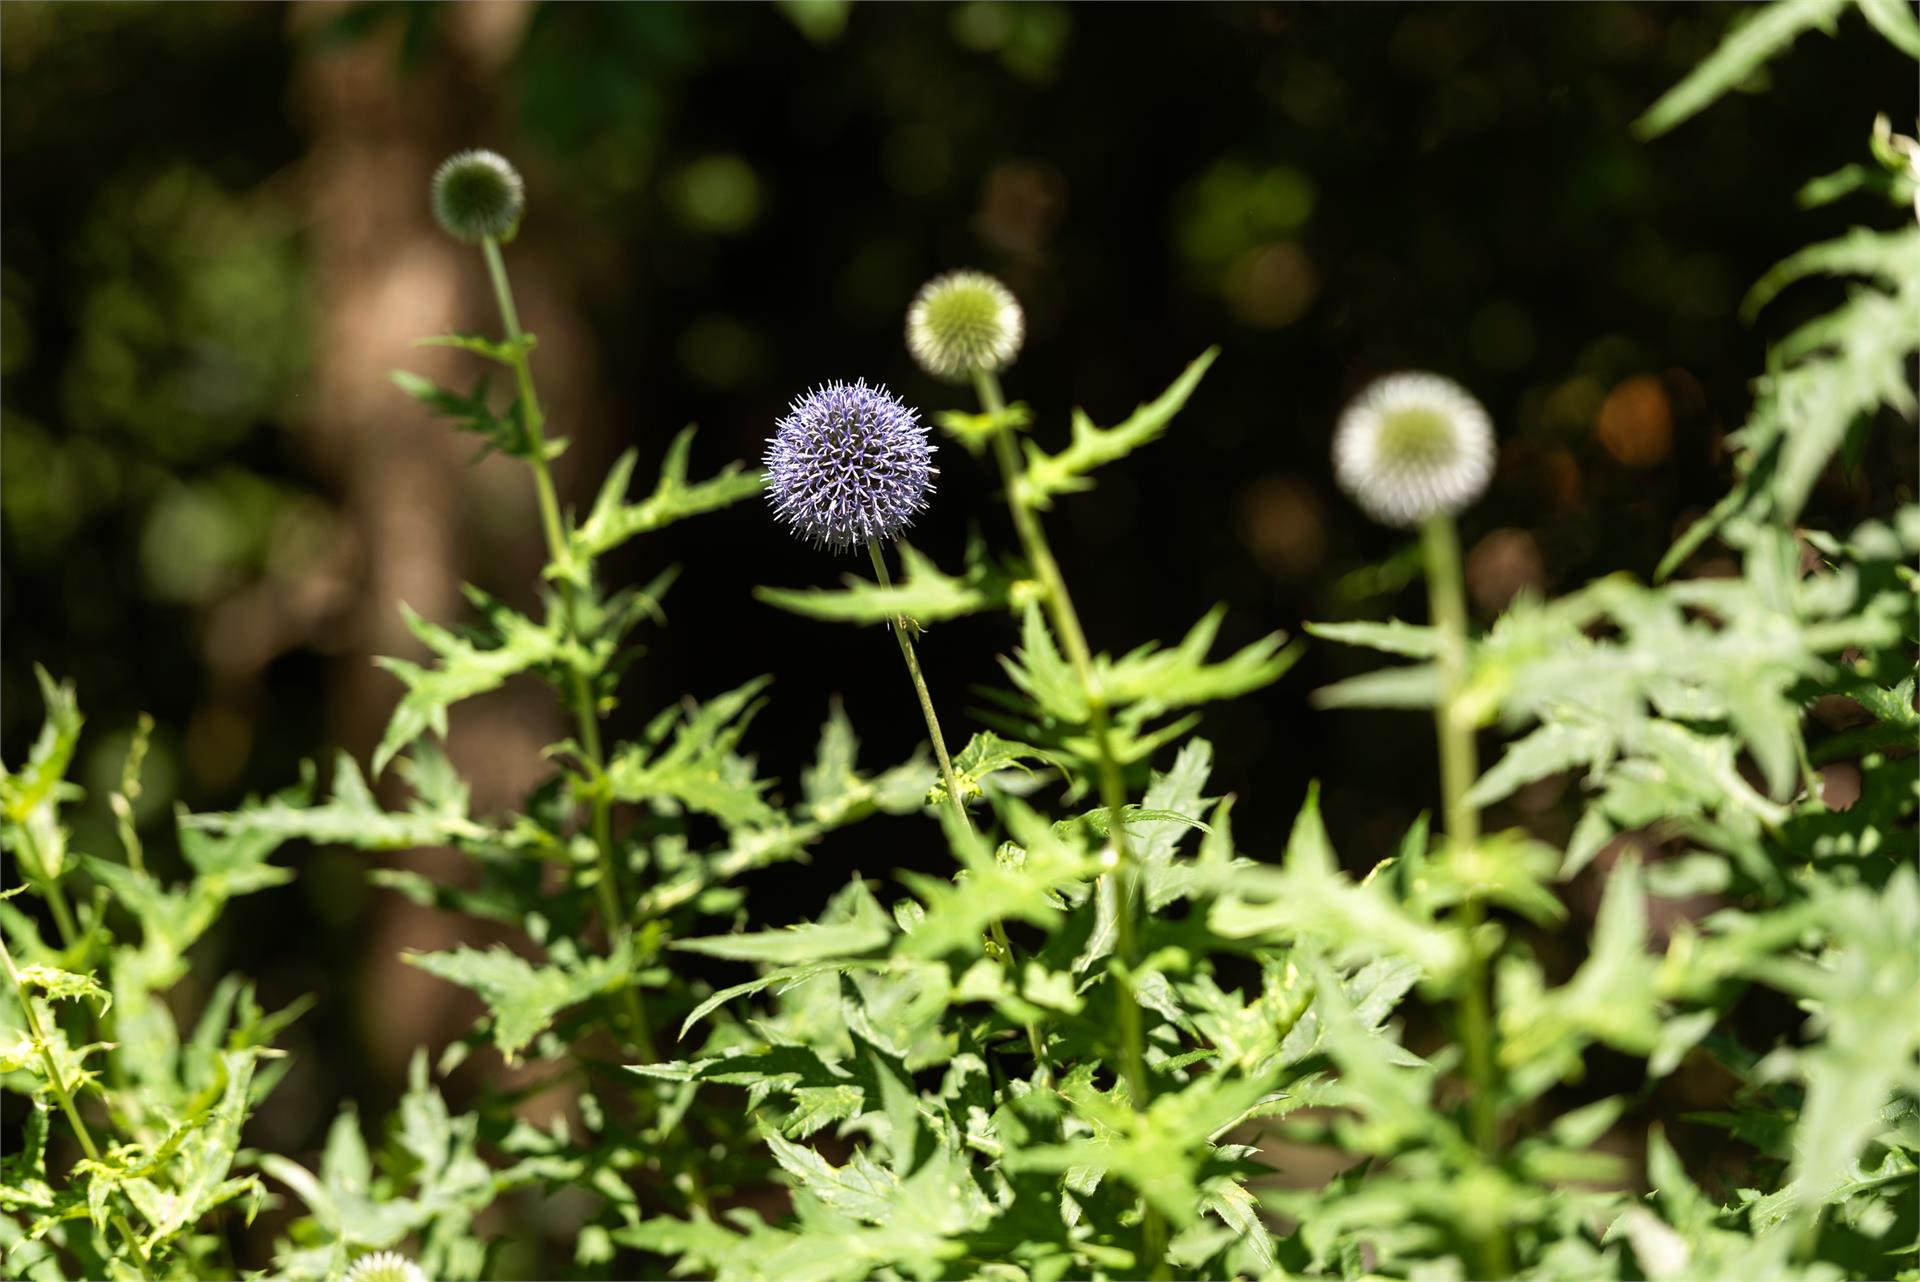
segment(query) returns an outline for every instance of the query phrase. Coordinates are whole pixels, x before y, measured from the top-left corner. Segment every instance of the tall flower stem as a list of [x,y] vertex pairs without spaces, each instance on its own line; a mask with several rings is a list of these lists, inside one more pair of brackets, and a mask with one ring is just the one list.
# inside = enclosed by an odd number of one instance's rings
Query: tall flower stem
[[[550,558],[556,565],[566,562],[568,549],[556,491],[548,463],[544,418],[533,380],[529,356],[497,238],[489,236],[480,241],[495,298],[508,339],[518,395],[520,416],[527,436],[529,466],[532,470],[541,520]],[[597,888],[609,948],[627,929],[617,851],[612,832],[610,792],[606,775],[598,706],[588,681],[577,669],[569,669],[568,695],[578,723],[581,752],[588,770],[591,795],[591,829],[600,864]],[[640,992],[630,985],[623,989],[632,1043],[648,1061],[656,1058]],[[571,641],[582,643],[572,581],[559,579],[563,620]]]
[[[992,433],[993,447],[1017,534],[1043,590],[1048,612],[1083,692],[1095,746],[1101,799],[1108,813],[1109,836],[1117,861],[1113,891],[1116,901],[1116,947],[1122,965],[1116,973],[1123,1073],[1136,1109],[1145,1111],[1153,1097],[1145,1063],[1143,1020],[1132,981],[1139,959],[1134,915],[1140,874],[1125,827],[1126,790],[1123,775],[1113,747],[1111,721],[1103,694],[1095,680],[1091,649],[1042,525],[1021,482],[1022,469],[1011,431],[1004,427]],[[1148,1204],[1142,1229],[1150,1266],[1157,1277],[1164,1268],[1165,1226],[1158,1210]],[[983,409],[993,416],[1003,413],[1006,403],[996,374],[976,370],[973,381]]]
[[[915,690],[932,745],[946,794],[946,800],[962,831],[971,833],[972,828],[928,687],[918,661],[912,636],[918,625],[908,616],[903,614],[894,617],[890,624]],[[882,548],[877,540],[869,539],[866,545],[880,586],[889,589],[893,586]]]
[[1436,727],[1440,758],[1444,819],[1449,839],[1464,847],[1479,840],[1478,810],[1467,802],[1467,794],[1478,774],[1475,731],[1460,705],[1466,677],[1467,653],[1467,625],[1459,543],[1453,519],[1445,514],[1427,519],[1421,530],[1432,623],[1440,636],[1439,670],[1443,689],[1436,708]]
[[[1474,726],[1464,700],[1468,657],[1467,619],[1459,542],[1453,518],[1443,513],[1426,519],[1421,528],[1431,619],[1439,639],[1438,668],[1441,686],[1435,709],[1444,819],[1448,841],[1458,853],[1469,850],[1480,837],[1479,813],[1467,795],[1478,773]],[[1458,921],[1467,944],[1467,968],[1460,997],[1460,1021],[1471,1094],[1469,1109],[1473,1142],[1487,1161],[1498,1160],[1499,1142],[1495,1092],[1497,1088],[1486,962],[1477,939],[1484,920],[1484,903],[1476,888],[1470,886],[1463,896]],[[1506,1235],[1496,1230],[1480,1243],[1482,1272],[1493,1279],[1511,1273]]]
[[[949,808],[963,833],[971,834],[973,830],[927,684],[919,664],[912,637],[918,626],[910,617],[903,614],[895,617],[890,624],[915,690],[938,764]],[[996,918],[990,925],[991,938],[1000,952],[1003,965],[1011,975],[1015,971],[1016,954],[1002,922]],[[883,588],[892,588],[892,582],[883,551],[877,540],[868,539],[867,547],[878,581]],[[1026,1029],[1030,1049],[1038,1066],[1045,1070],[1047,1064],[1043,1041],[1035,1024],[1028,1022]]]
[[[15,992],[30,1037],[38,1048],[49,1086],[67,1118],[87,1159],[99,1162],[101,1154],[73,1099],[21,975],[4,940],[0,937],[0,961]],[[121,1211],[115,1210],[110,1220],[132,1249],[142,1277],[151,1277],[149,1258],[136,1232]]]

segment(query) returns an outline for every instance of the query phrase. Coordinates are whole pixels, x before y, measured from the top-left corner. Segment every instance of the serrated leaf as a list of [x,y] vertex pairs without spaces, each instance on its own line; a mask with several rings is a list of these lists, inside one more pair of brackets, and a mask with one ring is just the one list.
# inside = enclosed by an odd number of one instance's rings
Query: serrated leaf
[[1384,622],[1356,621],[1341,623],[1306,623],[1302,625],[1311,636],[1409,658],[1430,659],[1438,656],[1441,642],[1439,632],[1428,626],[1414,625],[1395,619]]
[[517,342],[510,340],[494,340],[483,337],[456,333],[416,340],[414,345],[424,347],[447,347],[468,352],[510,367],[519,359],[531,353],[538,344],[533,334],[522,334]]
[[322,845],[340,845],[366,850],[402,850],[443,845],[462,840],[480,840],[490,835],[490,829],[463,816],[431,811],[394,812],[381,809],[352,758],[343,753],[336,758],[331,799],[321,804],[303,804],[304,790],[280,794],[266,800],[252,802],[234,812],[183,815],[183,826],[256,842],[304,839]]
[[1200,1174],[1212,1150],[1211,1138],[1238,1123],[1271,1089],[1265,1082],[1216,1074],[1205,1076],[1177,1092],[1158,1096],[1144,1112],[1137,1112],[1124,1100],[1098,1090],[1084,1074],[1075,1074],[1061,1088],[1076,1114],[1092,1125],[1092,1138],[1057,1144],[1032,1145],[1004,1159],[1012,1169],[1058,1171],[1087,1167],[1123,1179],[1178,1226],[1191,1224],[1202,1210]]
[[922,958],[982,953],[984,934],[992,922],[1021,920],[1050,931],[1064,923],[1053,893],[1068,884],[1088,879],[1097,874],[1098,864],[1083,846],[1061,836],[1036,813],[1015,798],[1004,798],[1000,808],[1017,851],[1002,858],[983,859],[968,855],[968,864],[954,881],[903,871],[901,879],[925,905],[925,914],[912,933],[898,940],[897,951]]
[[971,413],[953,410],[941,411],[934,416],[935,423],[977,457],[995,437],[1002,431],[1017,432],[1028,430],[1032,421],[1031,411],[1026,404],[1015,402],[996,412]]
[[962,577],[949,576],[904,540],[894,543],[902,562],[901,576],[888,588],[854,574],[844,576],[841,590],[755,588],[756,598],[779,609],[826,621],[865,624],[888,622],[903,616],[923,625],[996,609],[1005,601],[1005,586],[984,559],[974,560]]
[[829,923],[805,923],[776,930],[675,940],[671,946],[679,950],[738,961],[753,961],[784,965],[830,962],[876,952],[893,938],[894,930],[890,917],[863,887],[859,887],[851,898],[846,919]]
[[1648,1056],[1660,1041],[1667,1007],[1659,982],[1658,960],[1648,951],[1645,884],[1637,859],[1621,858],[1609,877],[1587,956],[1571,980],[1556,989],[1544,989],[1532,964],[1509,959],[1498,972],[1500,1044],[1498,1056],[1524,1099],[1580,1069],[1583,1047],[1594,1040],[1636,1056]]
[[1866,277],[1872,283],[1852,291],[1841,306],[1801,325],[1771,350],[1767,375],[1755,383],[1757,396],[1745,427],[1733,437],[1739,481],[1734,491],[1694,524],[1661,561],[1656,576],[1666,578],[1709,537],[1722,533],[1743,514],[1794,522],[1813,487],[1857,421],[1888,405],[1910,420],[1916,401],[1905,371],[1920,342],[1920,230],[1910,227],[1888,233],[1857,229],[1843,237],[1806,248],[1778,265],[1756,286],[1745,307],[1754,312],[1786,285],[1815,273]]
[[[996,772],[1016,768],[1029,776],[1033,771],[1026,763],[1033,762],[1050,766],[1065,773],[1067,767],[1056,754],[1016,740],[1005,738],[991,731],[976,732],[962,750],[952,758],[954,776],[963,801],[984,795],[982,781]],[[936,779],[927,796],[927,804],[942,804],[946,798],[945,780]]]
[[372,770],[377,777],[394,756],[427,731],[444,738],[447,732],[447,711],[453,704],[500,687],[512,676],[552,663],[562,654],[564,639],[556,622],[540,624],[498,605],[488,611],[492,629],[484,646],[427,621],[403,604],[401,608],[409,630],[435,654],[439,662],[430,668],[397,658],[380,658],[375,662],[401,679],[407,688],[373,756]]
[[1312,697],[1314,706],[1325,709],[1354,708],[1387,708],[1410,709],[1432,707],[1438,698],[1440,689],[1438,669],[1430,663],[1381,669],[1343,680],[1316,690]]
[[1300,644],[1285,645],[1285,635],[1273,632],[1214,664],[1206,661],[1225,615],[1225,606],[1216,606],[1192,627],[1176,648],[1165,650],[1147,644],[1114,661],[1096,655],[1093,683],[1111,706],[1131,706],[1140,716],[1154,717],[1176,709],[1234,698],[1273,683],[1295,663],[1304,649]]
[[687,479],[694,426],[689,426],[677,434],[667,450],[655,488],[645,499],[633,504],[624,500],[638,458],[635,450],[624,453],[611,470],[585,522],[570,536],[568,560],[549,573],[583,582],[586,565],[639,534],[655,531],[682,519],[718,510],[762,492],[763,476],[757,471],[745,471],[741,462],[730,462],[711,478],[689,484]]
[[856,769],[858,741],[842,705],[836,700],[821,734],[814,764],[802,773],[805,817],[823,831],[850,822],[873,809],[894,815],[920,811],[936,778],[933,765],[919,751],[907,762],[870,777]]
[[1635,131],[1643,138],[1657,137],[1694,115],[1737,86],[1808,30],[1831,32],[1840,13],[1847,7],[1849,0],[1782,0],[1737,14],[1734,25],[1717,48],[1677,85],[1665,93],[1635,124]]
[[735,751],[759,707],[758,697],[772,679],[762,676],[698,705],[690,701],[657,719],[643,742],[626,745],[607,766],[607,784],[615,800],[680,806],[712,816],[732,830],[776,825],[781,816],[764,797],[768,785],[755,777],[752,760]]
[[1857,0],[1860,11],[1885,39],[1910,57],[1920,59],[1920,25],[1911,6],[1903,0]]
[[1610,757],[1615,746],[1605,726],[1557,721],[1540,727],[1507,747],[1499,762],[1480,777],[1467,794],[1467,804],[1482,808],[1501,800],[1529,783]]
[[1074,411],[1071,444],[1058,454],[1048,455],[1031,442],[1027,442],[1025,467],[1014,483],[1021,502],[1042,510],[1051,506],[1051,497],[1092,487],[1085,475],[1100,466],[1123,457],[1158,438],[1181,409],[1220,352],[1212,347],[1195,360],[1160,397],[1137,408],[1126,420],[1110,429],[1097,428],[1083,411]]
[[102,988],[93,977],[45,965],[28,965],[17,968],[18,982],[22,987],[40,991],[48,1001],[71,1000],[87,1000],[98,1004],[100,1013],[104,1015],[112,1006],[112,995]]
[[42,728],[29,750],[26,762],[17,772],[0,767],[0,814],[4,814],[8,847],[20,861],[22,872],[32,880],[44,882],[59,878],[67,868],[66,831],[56,818],[59,803],[78,793],[65,779],[83,723],[72,683],[55,681],[43,667],[34,668],[45,711]]
[[471,393],[461,394],[441,387],[429,379],[406,370],[392,370],[389,375],[391,381],[401,391],[421,404],[456,430],[479,436],[485,441],[481,453],[495,450],[513,457],[526,459],[534,457],[532,443],[524,425],[517,400],[504,415],[494,412],[489,403],[489,379],[484,375],[477,380]]
[[1282,942],[1310,939],[1333,955],[1365,959],[1396,955],[1415,962],[1429,980],[1448,980],[1465,961],[1462,941],[1453,933],[1415,917],[1375,881],[1356,884],[1340,871],[1320,818],[1316,787],[1310,790],[1295,823],[1282,868],[1248,867],[1238,871],[1209,913],[1209,926],[1229,938],[1271,937]]
[[608,957],[589,957],[572,964],[537,965],[499,945],[483,951],[465,946],[445,953],[403,953],[404,960],[437,977],[473,990],[490,1007],[494,1043],[509,1063],[565,1009],[627,984],[633,961],[630,942],[624,939]]
[[[839,972],[861,963],[836,960],[831,961],[780,967],[757,978],[715,992],[697,1004],[684,1019],[679,1030],[679,1037],[684,1038],[691,1029],[714,1011],[738,998],[751,995],[770,988],[786,989],[822,975]],[[701,942],[699,940],[680,941],[684,944]],[[697,947],[687,951],[703,951]]]

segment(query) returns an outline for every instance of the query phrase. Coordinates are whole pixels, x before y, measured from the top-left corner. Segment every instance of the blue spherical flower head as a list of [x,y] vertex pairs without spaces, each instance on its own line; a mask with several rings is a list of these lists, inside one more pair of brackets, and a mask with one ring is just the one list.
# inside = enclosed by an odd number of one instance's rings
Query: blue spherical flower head
[[934,447],[916,412],[881,386],[869,386],[862,380],[855,383],[833,382],[801,396],[778,422],[763,459],[768,472],[767,494],[774,513],[798,536],[836,551],[898,536],[925,507],[937,469],[932,466]]

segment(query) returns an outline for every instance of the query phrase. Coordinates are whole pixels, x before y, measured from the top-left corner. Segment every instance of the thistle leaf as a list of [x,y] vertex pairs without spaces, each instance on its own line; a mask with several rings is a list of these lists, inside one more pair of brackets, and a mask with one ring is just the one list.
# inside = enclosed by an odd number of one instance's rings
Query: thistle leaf
[[373,756],[372,769],[377,777],[400,751],[429,731],[443,738],[447,732],[447,713],[452,704],[501,687],[510,677],[555,662],[563,653],[564,641],[557,619],[541,625],[484,597],[478,598],[488,606],[489,628],[471,640],[431,623],[403,605],[403,615],[410,631],[438,657],[437,666],[427,667],[396,658],[382,658],[376,662],[401,679],[407,688]]
[[1072,439],[1068,448],[1057,454],[1048,455],[1031,442],[1026,443],[1026,466],[1015,482],[1021,501],[1042,510],[1050,507],[1053,496],[1092,488],[1087,474],[1102,465],[1120,459],[1162,435],[1219,354],[1219,348],[1210,348],[1194,361],[1160,397],[1137,408],[1126,420],[1110,429],[1097,428],[1083,411],[1075,410],[1072,422]]
[[1812,29],[1831,33],[1839,16],[1848,6],[1851,0],[1784,0],[1740,13],[1719,46],[1677,85],[1665,93],[1634,125],[1641,138],[1654,138],[1682,123],[1743,82],[1769,60],[1785,51],[1799,36]]
[[439,978],[471,989],[488,1005],[493,1019],[493,1042],[509,1063],[563,1010],[629,984],[633,960],[630,942],[624,937],[613,953],[605,957],[592,956],[571,964],[537,965],[499,945],[486,950],[464,947],[444,953],[404,953],[402,959]]
[[890,588],[853,574],[844,575],[845,588],[839,590],[755,588],[756,598],[779,609],[826,621],[865,624],[890,622],[902,616],[922,625],[979,613],[1000,607],[1006,599],[1006,583],[984,559],[973,559],[963,577],[947,576],[927,557],[902,540],[895,543],[902,563],[902,574]]
[[730,462],[711,478],[689,484],[687,479],[694,426],[689,426],[676,435],[667,450],[655,488],[645,499],[633,504],[624,500],[637,460],[636,451],[625,452],[611,470],[586,520],[570,537],[566,564],[549,568],[549,575],[584,582],[590,563],[639,534],[655,531],[682,519],[718,510],[762,492],[763,476],[757,471],[746,471],[740,462]]
[[781,817],[764,795],[768,785],[755,777],[752,760],[735,751],[760,706],[758,697],[772,679],[763,676],[699,705],[691,701],[656,720],[645,741],[624,747],[606,767],[607,784],[615,800],[675,805],[713,816],[731,830],[775,826]]

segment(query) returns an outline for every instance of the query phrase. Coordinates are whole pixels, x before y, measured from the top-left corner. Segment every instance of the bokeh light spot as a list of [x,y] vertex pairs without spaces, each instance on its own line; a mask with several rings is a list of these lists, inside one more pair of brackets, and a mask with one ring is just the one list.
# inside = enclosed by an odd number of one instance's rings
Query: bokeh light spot
[[1624,380],[1608,394],[1598,413],[1598,436],[1603,447],[1616,460],[1630,467],[1641,468],[1651,467],[1666,459],[1671,450],[1672,430],[1672,408],[1664,387],[1658,378],[1648,375],[1637,375]]
[[679,176],[678,193],[680,211],[688,225],[708,232],[727,234],[742,231],[752,224],[760,209],[761,199],[759,180],[751,167],[739,156],[723,154],[704,157],[688,165]]
[[1064,176],[1052,166],[1034,161],[1009,161],[996,166],[987,177],[975,226],[983,239],[1009,252],[1036,253],[1044,246],[1067,208],[1068,185]]
[[1534,535],[1528,529],[1502,528],[1490,532],[1475,544],[1467,556],[1466,567],[1467,585],[1477,608],[1490,615],[1502,611],[1523,591],[1540,593],[1546,585],[1544,562]]
[[1265,328],[1281,328],[1299,319],[1309,307],[1317,290],[1317,280],[1310,258],[1296,243],[1282,242],[1249,250],[1240,256],[1227,275],[1227,297],[1237,316],[1246,323]]
[[1325,549],[1325,525],[1321,501],[1314,487],[1298,477],[1274,474],[1254,478],[1240,494],[1240,528],[1242,540],[1265,570],[1281,577],[1300,577],[1311,573],[1321,564]]

